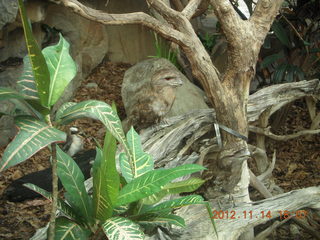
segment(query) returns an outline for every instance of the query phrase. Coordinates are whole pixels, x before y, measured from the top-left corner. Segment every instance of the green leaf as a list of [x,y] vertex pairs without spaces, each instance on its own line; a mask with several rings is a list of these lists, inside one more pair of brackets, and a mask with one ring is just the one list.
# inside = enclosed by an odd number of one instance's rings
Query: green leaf
[[25,35],[26,42],[28,51],[30,58],[32,67],[37,88],[40,99],[41,104],[45,107],[49,107],[48,97],[49,93],[50,79],[49,71],[44,57],[36,41],[33,37],[31,29],[29,23],[27,19],[26,12],[23,4],[23,0],[19,0],[19,8]]
[[66,197],[73,209],[77,212],[85,219],[90,223],[93,221],[92,216],[92,203],[90,198],[85,188],[84,183],[84,177],[79,167],[69,155],[65,153],[57,145],[57,172],[62,184],[67,192]]
[[285,82],[294,82],[294,78],[295,66],[292,65],[288,65],[286,73],[284,79]]
[[24,94],[19,93],[13,89],[9,88],[6,88],[0,87],[0,101],[10,99],[24,99],[27,97],[23,95]]
[[158,202],[164,197],[167,195],[172,194],[179,194],[185,192],[192,192],[199,188],[205,181],[199,178],[190,178],[188,179],[183,181],[170,183],[166,184],[161,191],[146,198],[142,199],[143,204],[147,204],[150,205],[154,204]]
[[172,169],[158,169],[150,171],[139,177],[134,179],[129,183],[122,188],[120,192],[116,206],[122,205],[136,201],[161,191],[164,185],[177,178],[185,175],[200,171],[206,169],[200,165],[192,164],[184,164],[186,165],[179,166]]
[[135,223],[128,219],[121,217],[115,217],[108,219],[102,226],[105,233],[109,240],[135,240],[144,239],[144,235],[142,231],[140,229],[139,225]]
[[305,77],[304,73],[302,69],[296,66],[295,73],[296,76],[298,81],[301,81],[305,79]]
[[[62,200],[60,199],[58,199],[57,205],[58,209],[62,212],[67,216],[75,220],[81,220],[81,217],[76,213],[73,210],[69,205]],[[30,183],[27,183],[22,185],[38,193],[47,199],[51,201],[52,201],[52,197],[51,193],[35,185]]]
[[288,64],[282,64],[278,66],[275,70],[273,74],[272,79],[273,83],[281,83],[283,80],[287,70]]
[[175,225],[181,227],[185,227],[185,222],[183,218],[179,216],[172,214],[167,214],[167,215],[155,217],[156,218],[149,219],[145,221],[138,221],[136,222],[144,226],[149,227],[161,225],[165,225],[170,224]]
[[26,55],[23,60],[24,64],[24,68],[23,73],[19,80],[18,82],[17,80],[17,86],[19,90],[20,93],[28,97],[37,101],[39,101],[39,96],[36,85],[33,73],[32,66],[30,62],[30,57],[27,55]]
[[265,39],[262,47],[265,49],[271,49],[271,41],[270,37],[267,36]]
[[55,240],[86,240],[90,237],[91,231],[80,226],[76,223],[64,217],[60,217],[56,219],[55,234]]
[[113,216],[121,215],[122,214],[128,211],[129,207],[128,205],[121,205],[123,206],[119,206],[113,209]]
[[132,126],[131,128],[127,134],[127,138],[128,144],[132,154],[132,162],[124,153],[120,154],[120,165],[122,174],[128,183],[129,182],[133,179],[138,177],[154,169],[154,164],[152,158],[149,154],[144,152],[142,148],[140,137],[136,132]]
[[55,121],[59,121],[59,120],[61,117],[65,110],[73,106],[77,105],[77,103],[73,102],[67,102],[63,104],[62,104],[57,111],[55,117]]
[[122,127],[121,122],[119,118],[112,108],[107,104],[103,102],[94,100],[87,100],[89,101],[84,101],[67,108],[57,114],[56,118],[59,123],[66,124],[76,119],[83,117],[87,117],[95,119],[101,121],[105,126],[112,134],[124,147],[127,153],[132,158]]
[[116,166],[115,160],[116,150],[116,140],[109,131],[107,131],[104,142],[103,152],[97,148],[97,154],[96,159],[93,166],[93,200],[95,216],[98,220],[104,221],[108,218],[112,216],[113,208],[116,202],[119,193],[120,183],[120,177],[117,171]]
[[215,223],[213,214],[213,210],[210,205],[211,204],[207,201],[205,201],[204,204],[206,207],[209,217],[211,221],[211,223],[214,229],[215,233],[215,234],[217,237],[218,240],[219,238],[217,230]]
[[288,37],[286,33],[286,31],[282,26],[280,22],[276,21],[274,21],[273,25],[271,26],[273,27],[271,27],[274,32],[276,36],[280,41],[281,43],[289,48],[291,47],[290,44],[289,38]]
[[75,63],[69,53],[69,43],[63,38],[60,33],[60,39],[57,45],[47,47],[42,51],[47,63],[48,68],[50,75],[50,87],[49,92],[48,101],[49,107],[55,104],[62,94],[67,86],[70,82],[75,76],[77,72],[77,68]]
[[16,118],[16,123],[20,130],[16,137],[14,139],[7,147],[0,162],[0,171],[24,161],[29,158],[37,152],[48,145],[55,142],[62,142],[66,140],[66,134],[50,126],[45,123],[28,116],[21,116]]
[[268,56],[264,58],[260,65],[261,68],[265,68],[276,62],[278,60],[284,57],[283,52],[281,52],[279,53],[273,54]]
[[188,196],[182,197],[180,198],[167,201],[161,203],[155,206],[145,210],[146,213],[153,212],[155,213],[160,212],[164,210],[166,211],[172,209],[178,208],[189,205],[196,204],[200,204],[204,202],[204,199],[199,195],[190,195]]

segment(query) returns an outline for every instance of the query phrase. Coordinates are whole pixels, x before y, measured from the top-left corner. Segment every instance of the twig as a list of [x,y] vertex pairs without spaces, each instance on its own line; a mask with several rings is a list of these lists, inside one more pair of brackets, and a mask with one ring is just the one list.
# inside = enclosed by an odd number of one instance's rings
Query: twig
[[52,206],[50,218],[50,223],[48,233],[48,240],[54,240],[55,238],[55,224],[57,207],[58,191],[58,185],[57,166],[56,148],[56,144],[54,143],[52,144],[51,145],[52,150],[51,148],[52,154],[51,152],[52,160]]
[[274,230],[284,224],[292,218],[288,218],[282,221],[275,221],[271,226],[260,233],[253,239],[255,240],[262,240],[266,239],[266,237],[270,235]]
[[278,135],[274,134],[270,131],[270,127],[264,129],[254,126],[249,126],[249,131],[260,134],[262,134],[274,140],[281,141],[285,141],[299,137],[305,135],[313,134],[317,134],[320,133],[320,129],[312,130],[302,130],[296,133],[287,135]]
[[273,170],[275,166],[276,158],[276,151],[274,151],[271,164],[269,166],[267,170],[263,173],[257,177],[260,181],[262,181],[272,174]]
[[[300,40],[304,43],[305,41],[297,30],[289,20],[281,13],[280,13],[282,18],[288,23],[293,30]],[[306,52],[307,50],[307,56],[309,53],[309,51],[307,46],[305,46]]]
[[261,194],[264,198],[268,198],[272,197],[272,195],[262,182],[255,176],[253,172],[249,169],[250,181],[250,185],[260,192]]

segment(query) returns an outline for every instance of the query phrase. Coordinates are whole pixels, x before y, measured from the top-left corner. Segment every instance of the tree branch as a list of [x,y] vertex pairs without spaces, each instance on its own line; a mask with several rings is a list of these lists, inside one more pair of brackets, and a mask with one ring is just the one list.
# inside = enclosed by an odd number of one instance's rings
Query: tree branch
[[211,4],[213,7],[214,11],[220,22],[223,29],[223,31],[227,39],[229,44],[230,44],[234,47],[239,46],[244,39],[247,39],[241,34],[248,34],[248,32],[244,31],[245,23],[239,16],[234,9],[232,5],[229,1],[230,0],[211,0]]
[[182,14],[189,20],[191,19],[196,12],[196,11],[200,5],[202,1],[203,0],[190,0],[186,7],[183,9]]
[[[82,4],[76,0],[51,0],[51,2],[58,3],[62,3],[66,7],[70,8],[74,13],[78,14],[87,19],[94,21],[99,22],[106,25],[112,25],[135,24],[139,24],[149,28],[161,34],[163,37],[180,45],[184,45],[187,40],[183,34],[167,25],[165,25],[156,19],[145,13],[141,12],[130,13],[122,14],[111,14],[90,8]],[[165,6],[163,3],[161,6]]]
[[250,19],[250,23],[251,22],[255,25],[256,31],[255,30],[257,40],[262,43],[263,43],[264,40],[266,35],[270,29],[271,25],[273,22],[275,18],[278,13],[283,1],[284,0],[259,0]]
[[171,8],[165,4],[161,1],[157,0],[146,0],[150,6],[154,8],[163,18],[171,24],[178,29],[179,29],[179,25],[184,24],[185,21],[181,15],[181,13]]
[[181,11],[180,12],[184,9],[184,7],[180,0],[171,0],[171,2],[175,7],[177,10],[177,11]]
[[249,126],[249,131],[257,133],[262,134],[272,139],[279,141],[286,141],[295,138],[305,135],[312,134],[316,134],[320,133],[320,129],[314,130],[302,130],[296,133],[287,135],[278,135],[274,134],[270,131],[270,127],[264,129],[257,127],[253,126]]

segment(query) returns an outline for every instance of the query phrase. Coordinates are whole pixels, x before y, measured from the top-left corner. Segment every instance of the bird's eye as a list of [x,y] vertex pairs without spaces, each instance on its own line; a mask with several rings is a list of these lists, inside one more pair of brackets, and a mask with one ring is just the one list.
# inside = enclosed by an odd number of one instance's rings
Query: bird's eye
[[175,78],[173,77],[166,77],[165,80],[169,81]]

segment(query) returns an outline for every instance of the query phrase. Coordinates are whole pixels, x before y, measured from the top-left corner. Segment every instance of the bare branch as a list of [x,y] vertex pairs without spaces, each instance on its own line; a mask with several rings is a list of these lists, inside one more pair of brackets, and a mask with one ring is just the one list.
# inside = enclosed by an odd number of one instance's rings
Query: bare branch
[[182,11],[184,8],[184,7],[180,0],[171,0],[172,3],[178,11]]
[[182,13],[186,18],[190,20],[195,13],[198,8],[200,5],[202,1],[203,0],[190,0],[186,7],[183,9]]
[[250,179],[250,185],[260,192],[260,193],[264,198],[268,198],[272,197],[272,194],[270,192],[260,180],[255,176],[253,172],[249,169]]
[[161,1],[157,0],[146,0],[150,5],[152,7],[167,21],[178,29],[179,29],[179,25],[183,24],[184,20],[185,21],[181,15],[181,13],[171,8],[165,4]]
[[284,0],[259,0],[250,19],[250,21],[254,24],[257,29],[256,34],[256,38],[261,42],[263,42],[266,35],[270,29],[271,25],[273,22],[275,18],[278,13],[283,1]]
[[50,1],[57,3],[61,3],[65,6],[69,8],[74,12],[82,16],[87,19],[94,21],[99,22],[106,25],[112,25],[135,24],[139,24],[149,28],[157,32],[163,36],[163,37],[180,45],[184,45],[187,40],[183,34],[167,25],[165,25],[156,19],[147,14],[142,12],[138,12],[122,14],[111,14],[90,8],[82,4],[76,0],[61,0],[59,1],[53,0]]
[[278,135],[274,134],[270,131],[270,127],[264,129],[257,127],[253,126],[249,126],[249,131],[257,133],[262,134],[272,139],[279,141],[286,141],[295,138],[305,135],[312,134],[316,134],[320,133],[320,129],[314,130],[303,130],[293,134],[285,135]]
[[238,33],[246,33],[247,35],[247,31],[244,31],[244,22],[239,16],[234,9],[232,5],[229,1],[230,0],[211,0],[211,3],[213,7],[214,11],[220,22],[229,44],[233,46],[239,46],[241,43],[245,38]]

